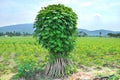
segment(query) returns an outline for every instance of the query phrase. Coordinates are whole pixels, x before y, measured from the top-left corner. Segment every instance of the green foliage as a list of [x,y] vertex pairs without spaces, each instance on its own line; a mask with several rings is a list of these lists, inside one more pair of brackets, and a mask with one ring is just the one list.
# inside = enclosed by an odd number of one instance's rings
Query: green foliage
[[73,57],[71,57],[73,60],[75,65],[76,63],[78,66],[78,67],[82,64],[86,66],[91,66],[95,65],[102,66],[111,67],[116,65],[120,66],[120,53],[119,55],[120,51],[120,49],[119,45],[120,47],[119,41],[120,39],[118,38],[106,38],[90,37],[80,37],[82,38],[78,38],[76,41],[76,46],[74,50],[72,51],[70,55]]
[[75,66],[68,64],[70,65],[66,65],[65,68],[65,74],[70,75],[72,73],[77,72],[77,70]]
[[114,74],[110,76],[109,79],[110,80],[119,80],[120,78],[120,76],[118,74]]
[[[17,69],[16,64],[17,62],[15,61],[22,61],[18,59],[20,59],[20,55],[21,56],[25,57],[24,56],[27,58],[27,56],[32,55],[34,54],[34,58],[38,59],[37,60],[37,65],[38,63],[37,69],[44,69],[44,67],[47,62],[46,54],[47,55],[48,55],[48,51],[42,48],[41,45],[39,45],[37,44],[35,39],[31,37],[0,37],[0,77],[3,74],[8,74],[12,72],[12,73],[16,73],[17,70],[16,67]],[[39,64],[38,62],[39,60]],[[45,54],[42,54],[43,53]]]
[[[97,73],[96,77],[97,76],[98,78],[105,78],[103,77],[109,78],[106,80],[119,80],[120,78],[120,74],[118,73],[119,69],[116,73],[115,71],[113,75],[112,73],[112,75],[108,73],[109,74],[103,73]],[[102,79],[100,79],[100,80],[101,80]]]
[[30,54],[32,55],[24,56],[22,56],[18,57],[17,64],[18,76],[22,77],[25,76],[25,77],[28,76],[32,76],[32,74],[36,69],[38,65],[37,64],[37,59],[33,56],[35,55]]
[[43,47],[47,48],[48,49],[50,53],[54,54],[54,55],[59,53],[66,54],[72,50],[74,46],[74,41],[75,39],[73,37],[76,31],[76,27],[77,15],[73,12],[71,8],[65,7],[64,5],[60,4],[57,4],[53,5],[48,5],[48,6],[43,8],[39,11],[37,16],[36,17],[34,25],[35,30],[34,33],[38,38],[39,36],[39,40]]
[[120,69],[116,72],[119,74],[120,74]]
[[120,69],[118,69],[115,74],[114,74],[110,76],[109,75],[109,80],[119,80],[120,78]]
[[[37,16],[36,17],[34,25],[35,31],[34,30],[35,37],[36,35],[39,39],[39,43],[45,48],[48,49],[49,53],[49,62],[50,64],[54,64],[55,60],[57,60],[57,58],[62,58],[60,57],[67,59],[68,55],[68,54],[74,47],[75,38],[73,37],[75,37],[77,20],[77,15],[72,10],[72,9],[61,4],[55,4],[53,5],[48,5],[48,6],[43,8],[39,11]],[[49,73],[51,77],[52,76],[56,76],[57,74],[57,77],[61,77],[61,75],[65,73],[66,69],[65,70],[64,70],[64,67],[63,65],[61,70],[58,69],[58,67],[55,67],[56,73],[55,75],[53,72],[55,70],[50,67],[47,67],[51,69],[52,70],[47,69],[46,67],[47,76]],[[62,65],[62,62],[59,62],[60,66]],[[65,71],[62,72],[64,73],[59,73],[63,70]],[[66,65],[68,64],[66,64],[67,62],[63,63]],[[67,70],[67,71],[71,71],[69,70],[71,69]],[[52,71],[52,75],[51,73]],[[49,72],[50,70],[50,73]]]
[[[71,55],[70,58],[74,61],[74,65],[77,65],[77,68],[79,68],[79,65],[94,66],[98,65],[99,66],[105,65],[109,67],[110,65],[112,66],[116,65],[120,66],[120,42],[120,38],[107,38],[89,37],[80,37],[82,38],[77,38],[76,45],[76,46],[72,52],[69,54]],[[23,56],[28,56],[26,55],[34,53],[35,57],[36,57],[40,64],[38,64],[37,68],[42,68],[44,69],[45,64],[47,64],[48,57],[45,57],[48,55],[48,51],[37,44],[35,39],[31,37],[0,37],[0,76],[11,73],[16,73],[16,59],[20,59],[18,57],[22,55]],[[119,69],[118,72],[120,72]]]

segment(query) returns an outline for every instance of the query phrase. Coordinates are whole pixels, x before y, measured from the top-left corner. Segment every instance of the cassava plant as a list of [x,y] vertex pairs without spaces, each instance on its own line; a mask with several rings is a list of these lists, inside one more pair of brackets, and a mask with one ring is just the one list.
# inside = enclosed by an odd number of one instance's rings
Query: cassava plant
[[71,66],[72,66],[72,64],[69,58],[69,54],[72,49],[74,48],[75,37],[76,32],[77,16],[76,14],[72,9],[61,4],[54,4],[52,5],[48,5],[48,6],[43,8],[39,11],[37,16],[36,17],[34,24],[34,29],[35,27],[34,33],[39,39],[40,45],[41,43],[44,48],[48,49],[49,53],[48,63],[45,70],[45,74],[54,77],[61,77],[71,73],[73,69]]

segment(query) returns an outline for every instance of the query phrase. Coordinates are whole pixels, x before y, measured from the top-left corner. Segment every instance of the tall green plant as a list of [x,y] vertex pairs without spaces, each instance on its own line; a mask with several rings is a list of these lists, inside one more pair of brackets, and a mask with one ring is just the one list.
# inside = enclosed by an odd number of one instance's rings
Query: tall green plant
[[35,32],[34,30],[34,35],[38,37],[39,39],[40,45],[41,43],[44,48],[48,49],[49,53],[49,60],[48,64],[46,68],[45,74],[55,77],[59,77],[63,76],[67,74],[66,72],[72,72],[70,71],[65,71],[71,69],[66,69],[67,66],[72,64],[70,62],[68,59],[69,53],[74,47],[75,37],[76,32],[77,16],[76,14],[72,9],[61,4],[55,4],[53,5],[48,5],[48,6],[43,8],[39,11],[37,16],[36,17],[34,24]]

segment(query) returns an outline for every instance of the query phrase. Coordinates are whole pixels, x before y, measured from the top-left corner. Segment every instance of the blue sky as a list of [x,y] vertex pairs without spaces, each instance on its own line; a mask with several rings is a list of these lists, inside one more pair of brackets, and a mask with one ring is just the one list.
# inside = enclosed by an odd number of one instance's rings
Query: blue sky
[[37,14],[37,13],[41,8],[42,7],[46,6],[50,4],[56,4],[60,3],[70,7],[74,10],[73,11],[77,13],[78,17],[78,23],[77,27],[84,29],[93,30],[101,29],[105,29],[117,31],[120,31],[120,0],[1,0],[0,3],[0,26],[12,25],[17,24],[29,23],[33,23]]

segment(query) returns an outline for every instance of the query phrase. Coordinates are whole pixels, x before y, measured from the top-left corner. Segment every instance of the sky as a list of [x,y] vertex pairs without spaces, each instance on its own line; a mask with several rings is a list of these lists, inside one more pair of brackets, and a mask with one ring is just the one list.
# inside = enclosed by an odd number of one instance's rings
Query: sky
[[29,23],[34,23],[36,15],[37,15],[38,11],[40,11],[41,7],[44,7],[50,4],[64,4],[64,5],[72,8],[74,12],[78,15],[77,27],[82,29],[93,30],[103,29],[116,31],[120,31],[120,0],[0,0],[0,27],[10,25],[20,24]]

